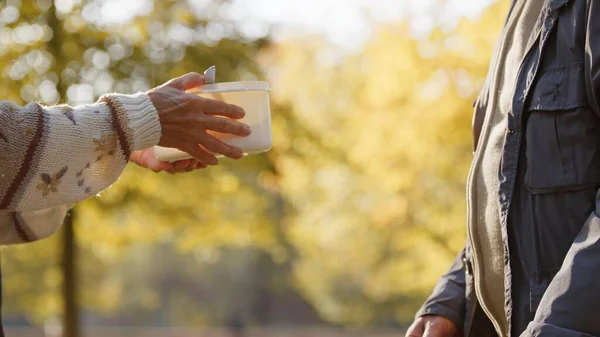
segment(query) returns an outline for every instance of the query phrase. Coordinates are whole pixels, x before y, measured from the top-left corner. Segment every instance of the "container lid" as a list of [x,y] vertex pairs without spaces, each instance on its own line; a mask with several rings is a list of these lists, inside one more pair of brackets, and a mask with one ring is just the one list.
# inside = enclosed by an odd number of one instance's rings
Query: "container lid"
[[199,88],[193,89],[186,92],[194,94],[209,93],[236,92],[243,91],[271,91],[268,82],[264,81],[238,81],[236,82],[223,82],[211,84],[206,84]]

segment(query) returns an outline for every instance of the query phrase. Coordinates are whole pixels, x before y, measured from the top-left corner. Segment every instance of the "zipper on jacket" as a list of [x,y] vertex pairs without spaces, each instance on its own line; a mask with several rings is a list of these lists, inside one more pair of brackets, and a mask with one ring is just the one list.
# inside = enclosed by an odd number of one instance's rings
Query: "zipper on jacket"
[[[493,315],[487,307],[478,275],[479,263],[477,257],[479,253],[478,248],[474,241],[474,235],[473,230],[475,226],[474,221],[473,199],[476,194],[476,188],[474,187],[473,180],[478,169],[482,151],[481,140],[482,136],[486,142],[489,132],[489,123],[495,111],[487,111],[498,100],[497,93],[494,93],[493,102],[488,96],[484,120],[480,134],[477,148],[476,148],[472,166],[468,175],[468,189],[467,198],[468,206],[467,210],[468,214],[468,240],[473,251],[471,258],[473,261],[473,284],[476,297],[479,305],[490,320],[498,335],[502,337],[502,330],[498,319]],[[506,38],[506,30],[515,19],[512,13],[515,7],[517,0],[512,6],[499,38],[498,44],[494,52],[495,58],[493,66],[489,69],[494,72],[490,82],[490,86],[495,86],[500,58],[500,53],[504,51],[504,46]],[[493,92],[489,89],[488,95]]]

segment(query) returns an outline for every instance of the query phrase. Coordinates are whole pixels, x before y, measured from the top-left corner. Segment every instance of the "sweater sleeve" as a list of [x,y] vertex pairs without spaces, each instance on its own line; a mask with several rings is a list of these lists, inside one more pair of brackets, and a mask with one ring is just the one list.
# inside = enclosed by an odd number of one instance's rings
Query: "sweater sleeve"
[[58,229],[71,205],[95,195],[108,187],[117,180],[127,163],[132,151],[148,148],[157,144],[162,133],[157,112],[147,94],[139,93],[134,95],[121,95],[115,94],[103,96],[97,103],[78,107],[72,107],[64,105],[48,107],[33,103],[20,107],[8,102],[0,102],[0,244],[8,244],[35,241],[48,236]]

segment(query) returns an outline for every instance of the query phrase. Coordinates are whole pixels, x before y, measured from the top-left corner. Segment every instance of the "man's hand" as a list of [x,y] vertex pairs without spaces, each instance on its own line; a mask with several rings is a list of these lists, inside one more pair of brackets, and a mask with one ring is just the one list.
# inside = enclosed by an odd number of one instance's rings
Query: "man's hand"
[[145,149],[147,150],[135,151],[131,154],[130,160],[138,165],[149,169],[155,172],[165,171],[173,174],[178,173],[189,172],[196,169],[205,168],[206,165],[194,159],[183,160],[172,163],[164,162],[157,160],[152,149]]
[[406,337],[460,337],[460,332],[457,326],[451,321],[445,317],[433,315],[418,317],[408,330]]

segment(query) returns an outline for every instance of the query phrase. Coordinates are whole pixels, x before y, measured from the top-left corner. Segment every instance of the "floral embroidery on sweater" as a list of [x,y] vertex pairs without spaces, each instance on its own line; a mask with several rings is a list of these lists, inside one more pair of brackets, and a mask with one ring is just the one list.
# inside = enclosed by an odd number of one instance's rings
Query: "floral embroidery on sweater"
[[80,170],[76,172],[75,176],[77,179],[77,186],[84,190],[84,193],[89,194],[91,193],[91,187],[85,185],[85,178],[83,177],[84,171],[90,168],[91,166],[90,162],[85,163],[85,167]]
[[111,132],[108,133],[102,132],[100,136],[100,138],[93,138],[93,141],[96,146],[95,148],[95,152],[103,152],[107,150],[109,150],[109,152],[113,151],[112,149],[116,148],[117,144],[117,139],[115,134]]
[[35,130],[31,127],[26,127],[23,131],[24,136],[29,137],[33,136],[35,134]]
[[67,117],[74,125],[77,125],[74,114],[73,113],[73,108],[69,106],[61,106],[61,113]]
[[57,193],[58,191],[57,189],[61,182],[62,177],[64,176],[68,169],[68,167],[66,166],[58,172],[52,176],[46,173],[41,173],[41,177],[42,183],[38,184],[37,189],[41,192],[44,197],[49,195],[51,193]]

